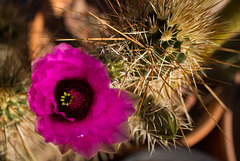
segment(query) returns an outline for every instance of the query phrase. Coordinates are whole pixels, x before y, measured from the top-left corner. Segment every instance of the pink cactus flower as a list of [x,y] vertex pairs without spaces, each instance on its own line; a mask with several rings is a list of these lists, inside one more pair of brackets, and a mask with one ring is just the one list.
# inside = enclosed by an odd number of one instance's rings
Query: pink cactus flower
[[44,57],[36,58],[32,65],[32,84],[28,92],[28,99],[31,111],[35,113],[37,117],[36,124],[36,132],[44,137],[46,142],[51,142],[57,145],[63,145],[68,146],[74,151],[88,159],[94,156],[100,150],[105,150],[113,144],[124,142],[129,139],[127,121],[128,117],[134,113],[133,103],[129,95],[123,91],[119,93],[119,89],[109,89],[110,80],[107,74],[107,67],[98,60],[87,54],[83,48],[75,48],[65,43],[53,47],[52,54],[48,54]]

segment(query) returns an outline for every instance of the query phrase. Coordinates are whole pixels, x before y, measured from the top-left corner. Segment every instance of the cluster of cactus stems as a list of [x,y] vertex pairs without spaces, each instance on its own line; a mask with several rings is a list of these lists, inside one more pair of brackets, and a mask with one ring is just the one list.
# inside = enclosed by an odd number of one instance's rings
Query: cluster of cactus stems
[[128,91],[137,95],[141,98],[136,110],[136,114],[131,117],[129,121],[133,138],[138,141],[143,140],[143,142],[148,141],[149,146],[153,149],[156,142],[168,148],[168,144],[176,145],[176,139],[180,136],[184,136],[183,129],[191,129],[191,119],[188,113],[185,103],[185,98],[191,93],[195,94],[201,103],[201,98],[198,93],[197,84],[204,84],[209,91],[213,92],[206,84],[202,78],[205,74],[203,64],[210,61],[213,52],[217,46],[213,40],[218,33],[215,14],[211,10],[216,4],[210,6],[206,6],[206,0],[195,1],[193,0],[142,0],[142,2],[135,0],[119,2],[114,3],[109,1],[107,2],[114,12],[103,19],[91,13],[90,14],[95,17],[108,27],[112,38],[116,40],[111,42],[106,45],[101,47],[102,51],[98,58],[108,65],[109,73],[112,79],[112,87]]
[[[12,87],[0,87],[0,102],[1,100],[0,109],[0,115],[1,121],[0,119],[1,133],[1,140],[0,138],[1,145],[0,150],[1,154],[0,154],[2,159],[5,160],[12,160],[12,158],[15,158],[15,160],[20,159],[28,159],[27,154],[28,156],[28,151],[26,151],[25,142],[23,141],[27,138],[22,138],[24,137],[24,133],[29,133],[25,130],[31,126],[30,131],[33,131],[33,121],[34,117],[30,117],[31,113],[29,112],[26,94],[27,89],[23,89],[22,86],[14,86]],[[13,156],[11,156],[15,154],[18,153],[18,155]],[[25,128],[21,128],[24,127],[25,125]]]

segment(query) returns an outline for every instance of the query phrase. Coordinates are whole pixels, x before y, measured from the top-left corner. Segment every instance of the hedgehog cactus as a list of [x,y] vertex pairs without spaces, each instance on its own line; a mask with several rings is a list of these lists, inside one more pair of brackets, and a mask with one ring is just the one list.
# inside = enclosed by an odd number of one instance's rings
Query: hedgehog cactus
[[144,99],[144,103],[142,105],[142,109],[140,114],[140,118],[145,118],[142,120],[143,125],[144,123],[146,127],[149,134],[158,139],[165,140],[170,140],[176,137],[178,129],[178,124],[176,118],[176,116],[167,108],[156,107],[156,106],[153,101],[154,101],[152,97],[149,96],[148,98]]
[[[191,93],[196,94],[199,99],[197,87],[197,83],[205,84],[201,76],[205,75],[203,65],[206,61],[211,60],[212,53],[217,46],[212,40],[217,34],[215,20],[216,20],[215,13],[210,12],[214,5],[206,6],[206,0],[195,1],[193,0],[145,0],[141,1],[135,0],[123,1],[122,5],[118,2],[114,3],[109,2],[109,6],[111,6],[115,14],[108,17],[108,23],[98,18],[102,23],[110,27],[111,38],[119,38],[119,40],[109,44],[103,48],[100,60],[103,54],[110,55],[114,58],[112,55],[121,56],[124,61],[123,71],[125,75],[118,78],[119,82],[114,82],[113,86],[136,94],[142,98],[139,104],[137,114],[131,118],[130,124],[132,124],[133,132],[139,136],[144,136],[141,134],[148,134],[147,138],[149,142],[158,142],[163,139],[167,143],[169,139],[175,141],[178,129],[190,129],[191,119],[187,111],[184,101],[185,96]],[[116,64],[114,59],[110,59],[109,68],[114,68]],[[153,104],[147,107],[145,102],[151,97]],[[158,122],[153,120],[155,119],[161,120]],[[136,131],[140,131],[138,135]]]
[[[28,156],[25,150],[24,149],[24,144],[20,141],[22,136],[21,131],[22,130],[21,125],[24,124],[26,129],[28,125],[32,126],[32,122],[31,122],[34,117],[30,118],[28,118],[31,113],[30,113],[28,109],[28,105],[26,95],[27,87],[26,85],[24,89],[22,85],[11,86],[13,87],[1,86],[0,89],[0,119],[1,134],[2,136],[0,140],[1,144],[0,150],[1,152],[0,157],[6,158],[3,160],[12,160],[12,154],[15,154],[15,152],[19,153],[22,155]],[[15,145],[19,147],[18,151],[15,151],[14,146]],[[20,159],[19,156],[15,156],[15,160]]]
[[[10,122],[14,120],[15,119],[22,117],[27,112],[23,109],[26,109],[28,105],[27,102],[26,93],[26,89],[24,90],[23,88],[22,90],[17,88],[5,88],[7,89],[1,88],[0,91],[1,99],[0,97],[1,102],[0,111],[1,112],[0,114],[2,118],[2,120],[5,120],[6,122]],[[0,122],[1,124],[2,127],[2,122]]]
[[113,53],[110,53],[108,54],[105,53],[99,56],[101,57],[99,58],[102,62],[108,66],[108,74],[111,80],[113,86],[113,84],[115,84],[119,83],[119,82],[124,75],[125,74],[124,70],[126,62],[126,60],[124,60],[124,58],[120,56]]

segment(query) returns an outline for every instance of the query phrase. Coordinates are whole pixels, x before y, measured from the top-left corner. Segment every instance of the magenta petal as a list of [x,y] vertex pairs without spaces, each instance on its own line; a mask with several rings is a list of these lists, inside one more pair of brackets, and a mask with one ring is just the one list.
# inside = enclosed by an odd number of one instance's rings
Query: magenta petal
[[[99,60],[91,58],[92,57],[87,57],[87,55],[86,54],[83,60],[89,63],[85,66],[84,65],[83,70],[88,71],[87,78],[88,81],[91,85],[95,92],[103,92],[101,91],[109,88],[110,80],[110,79],[107,74],[107,69],[106,65],[103,65]],[[95,64],[94,66],[93,68],[93,64]]]
[[94,118],[99,116],[100,114],[101,116],[101,113],[107,110],[107,103],[104,96],[99,94],[96,94],[94,97],[94,101],[91,108],[89,113],[89,117],[90,117]]
[[79,47],[78,50],[83,54],[87,54],[87,52],[83,47]]
[[103,131],[101,134],[102,138],[103,136],[104,143],[108,144],[109,145],[117,143],[125,142],[125,141],[129,140],[128,128],[128,124],[127,121],[123,123],[117,127],[108,128],[108,129]]
[[100,148],[102,143],[101,139],[96,136],[86,135],[88,136],[80,136],[76,139],[74,139],[74,142],[70,142],[70,146],[73,151],[76,152],[84,157],[88,159],[92,158],[97,153]]
[[[52,114],[52,105],[51,103],[46,105],[46,104],[43,103],[49,103],[49,102],[45,100],[49,98],[44,97],[44,95],[41,95],[43,94],[37,92],[33,86],[32,86],[29,88],[28,95],[29,104],[31,104],[30,108],[32,112],[33,111],[37,116],[40,116],[48,114]],[[39,101],[35,101],[36,97],[38,100]]]
[[[115,126],[120,124],[126,120],[127,120],[128,117],[132,115],[131,114],[135,112],[135,109],[133,108],[133,104],[131,99],[128,93],[121,91],[120,96],[118,96],[119,92],[119,90],[112,90],[110,91],[107,92],[109,93],[105,93],[111,102],[111,108],[108,109],[109,116],[112,124],[115,125]],[[113,98],[113,100],[110,99]],[[118,114],[121,113],[121,115]]]
[[34,71],[35,71],[36,68],[40,65],[44,63],[45,59],[42,57],[41,57],[34,59],[34,61],[32,63],[31,70]]
[[99,117],[94,120],[93,121],[92,125],[95,125],[92,127],[98,129],[99,132],[100,130],[100,134],[102,130],[106,130],[106,129],[110,128],[110,122],[108,114],[105,112],[106,113],[102,113],[100,117]]
[[64,144],[68,143],[71,139],[72,135],[72,124],[64,119],[57,117],[50,116],[47,116],[43,117],[38,117],[36,121],[36,132],[44,136],[46,142],[53,142],[53,143],[58,145],[60,144]]
[[73,48],[71,45],[64,43],[62,43],[58,45],[54,48],[53,47],[52,54],[54,55],[58,53],[60,51],[65,51],[70,49],[74,49]]
[[58,112],[60,111],[56,108],[58,107],[54,107],[54,111],[53,109],[54,113],[58,114],[62,116],[67,120],[72,121],[70,122],[75,122],[75,119],[73,118],[66,118],[66,117],[65,113],[61,112]]

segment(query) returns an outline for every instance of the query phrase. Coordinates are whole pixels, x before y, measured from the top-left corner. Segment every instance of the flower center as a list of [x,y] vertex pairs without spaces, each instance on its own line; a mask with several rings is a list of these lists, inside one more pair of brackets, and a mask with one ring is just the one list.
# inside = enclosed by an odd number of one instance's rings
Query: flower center
[[91,105],[93,97],[93,92],[90,86],[85,80],[70,79],[67,79],[57,82],[54,95],[57,105],[58,110],[65,113],[65,117],[70,118],[75,118],[75,120],[80,120],[86,117]]

